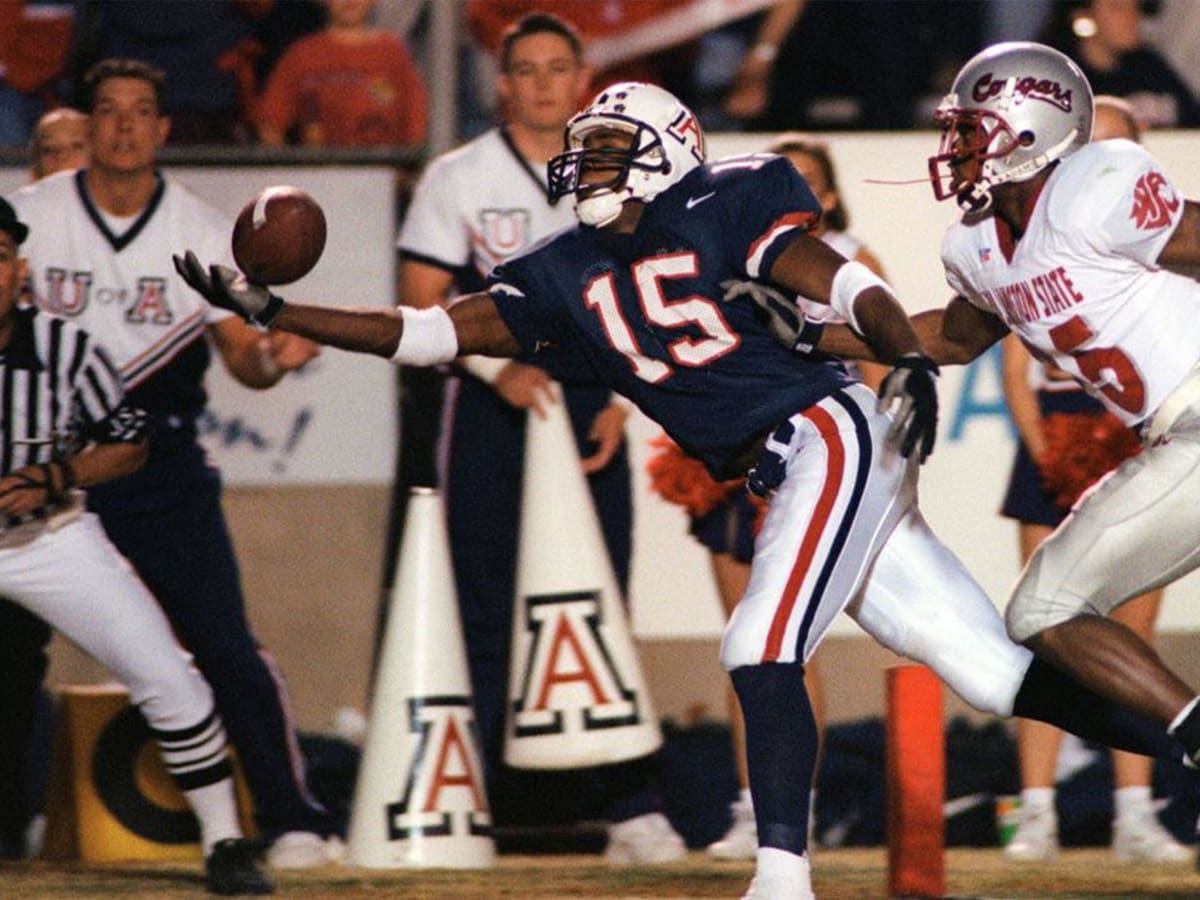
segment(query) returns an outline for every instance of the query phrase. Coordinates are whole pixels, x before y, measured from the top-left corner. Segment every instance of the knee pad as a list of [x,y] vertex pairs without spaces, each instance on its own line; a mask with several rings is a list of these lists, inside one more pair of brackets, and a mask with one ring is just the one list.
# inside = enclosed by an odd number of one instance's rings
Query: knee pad
[[1087,610],[1089,606],[1083,599],[1068,593],[1060,587],[1055,591],[1039,590],[1041,563],[1041,553],[1035,553],[1018,583],[1005,612],[1005,624],[1011,639],[1021,644],[1042,631],[1066,621]]

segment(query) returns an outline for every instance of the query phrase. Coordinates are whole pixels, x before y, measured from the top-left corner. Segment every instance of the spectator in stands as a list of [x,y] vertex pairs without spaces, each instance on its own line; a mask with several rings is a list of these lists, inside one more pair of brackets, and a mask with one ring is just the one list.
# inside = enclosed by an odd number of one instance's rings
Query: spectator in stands
[[80,168],[87,164],[89,155],[88,130],[88,117],[83,113],[70,107],[61,107],[44,114],[36,125],[30,145],[31,159],[31,176],[36,180],[61,171]]
[[82,68],[104,58],[128,58],[147,62],[167,72],[163,109],[171,118],[170,141],[172,145],[232,144],[248,142],[249,135],[236,71],[256,54],[258,45],[253,36],[253,24],[268,8],[262,3],[232,0],[191,0],[179,3],[163,3],[158,0],[123,0],[118,3],[86,3],[88,20],[80,26],[85,38],[80,51]]
[[[1137,436],[1083,391],[1066,372],[1035,362],[1019,340],[1010,334],[1002,343],[1005,396],[1021,439],[1001,514],[1018,521],[1021,556],[1025,562],[1066,516],[1075,496],[1139,447]],[[1058,753],[1063,733],[1050,724],[1017,718],[1022,787],[1017,829],[1004,851],[1010,859],[1039,863],[1056,857],[1058,849],[1056,778]],[[1152,759],[1113,749],[1114,807],[1112,848],[1117,860],[1131,862],[1178,862],[1191,859],[1190,851],[1173,838],[1157,818],[1151,793]],[[1131,106],[1117,97],[1096,96],[1092,140],[1140,139],[1140,130]],[[1150,642],[1163,593],[1160,588],[1130,600],[1111,615]],[[1093,451],[1084,457],[1068,452],[1080,438],[1081,427]]]
[[[606,85],[621,81],[645,81],[665,87],[686,101],[690,92],[696,38],[702,33],[702,20],[688,12],[693,0],[555,0],[552,12],[575,24],[584,43],[586,60],[593,72],[589,95]],[[486,51],[495,55],[506,27],[526,14],[540,11],[549,5],[542,0],[470,0],[467,7],[468,28]]]
[[24,0],[7,0],[0,4],[0,146],[22,146],[27,143],[40,115],[59,102],[57,81],[67,67],[74,29],[74,14],[71,4],[28,2]]
[[322,31],[297,41],[282,56],[268,78],[258,111],[258,133],[261,143],[281,146],[293,133],[297,144],[351,147],[422,144],[426,128],[426,91],[422,77],[402,39],[369,23],[376,0],[327,0],[328,24]]
[[767,107],[771,74],[781,45],[788,36],[804,8],[804,0],[783,0],[774,5],[761,19],[753,42],[744,55],[723,104],[723,112],[734,120],[752,120],[763,114]]
[[1143,9],[1142,0],[1066,0],[1057,5],[1042,41],[1070,56],[1079,64],[1096,94],[1116,95],[1130,102],[1139,123],[1148,127],[1200,127],[1200,107],[1190,89],[1161,54],[1142,43],[1140,28]]

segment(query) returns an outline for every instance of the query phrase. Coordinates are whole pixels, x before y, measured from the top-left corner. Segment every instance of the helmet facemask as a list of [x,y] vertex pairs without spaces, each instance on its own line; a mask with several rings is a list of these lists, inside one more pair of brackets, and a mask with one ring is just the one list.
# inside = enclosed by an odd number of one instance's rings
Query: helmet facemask
[[[646,196],[644,191],[638,191],[638,173],[666,174],[670,172],[670,163],[663,151],[662,140],[653,129],[644,124],[610,116],[593,116],[575,119],[567,128],[568,150],[550,160],[548,167],[549,192],[553,199],[574,194],[578,217],[584,224],[601,227],[617,218],[626,200]],[[603,131],[619,132],[632,138],[627,147],[603,146],[586,147],[587,139]],[[586,179],[585,175],[598,172],[612,172],[607,179]]]
[[[548,163],[549,194],[554,199],[573,194],[581,223],[601,228],[617,218],[627,200],[636,199],[649,202],[704,161],[704,137],[693,114],[670,93],[654,85],[628,82],[609,86],[568,123],[565,134],[566,150]],[[601,132],[619,132],[629,141],[618,147],[601,137]],[[596,176],[600,172],[612,173],[606,178]]]
[[[990,186],[1012,178],[998,176],[989,161],[1007,157],[1021,145],[1019,138],[1001,116],[987,111],[965,109],[944,105],[935,112],[935,121],[943,128],[938,153],[928,160],[930,178],[936,198],[939,202],[954,197],[963,208],[974,211],[985,209],[991,204]],[[974,164],[973,172],[965,175],[954,168]]]

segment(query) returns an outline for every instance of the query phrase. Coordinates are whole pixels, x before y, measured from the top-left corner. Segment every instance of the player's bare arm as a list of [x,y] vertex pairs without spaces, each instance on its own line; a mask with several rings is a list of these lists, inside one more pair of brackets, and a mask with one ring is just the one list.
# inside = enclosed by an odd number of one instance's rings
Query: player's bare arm
[[344,350],[381,356],[406,365],[435,365],[469,353],[505,357],[518,355],[520,346],[501,317],[491,297],[485,293],[466,295],[443,308],[439,306],[423,310],[411,308],[333,308],[285,302],[264,287],[248,282],[240,272],[216,264],[206,269],[190,250],[183,257],[173,256],[175,268],[189,285],[213,305],[235,312],[249,323],[298,336]]
[[1008,329],[1001,319],[975,306],[961,296],[957,296],[943,309],[925,311],[914,316],[912,321],[922,345],[933,360],[940,364],[965,364],[971,362],[1008,333]]
[[1184,212],[1170,239],[1159,255],[1157,262],[1169,270],[1195,278],[1200,266],[1200,203],[1185,200]]

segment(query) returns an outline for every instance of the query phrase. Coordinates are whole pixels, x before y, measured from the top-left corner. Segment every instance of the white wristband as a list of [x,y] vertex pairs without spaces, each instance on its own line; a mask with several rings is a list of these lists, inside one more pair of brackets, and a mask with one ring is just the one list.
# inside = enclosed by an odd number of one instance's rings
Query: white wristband
[[512,361],[511,359],[473,355],[462,358],[459,362],[463,369],[488,384],[495,384],[500,374]]
[[422,367],[446,363],[456,358],[458,351],[458,340],[454,325],[445,309],[439,305],[423,309],[404,307],[402,312],[403,330],[396,350],[391,359],[393,363]]
[[891,296],[895,295],[887,283],[863,264],[855,261],[848,261],[838,269],[832,281],[830,301],[830,307],[857,332],[862,333],[854,309],[854,302],[862,291],[872,287],[880,287]]

